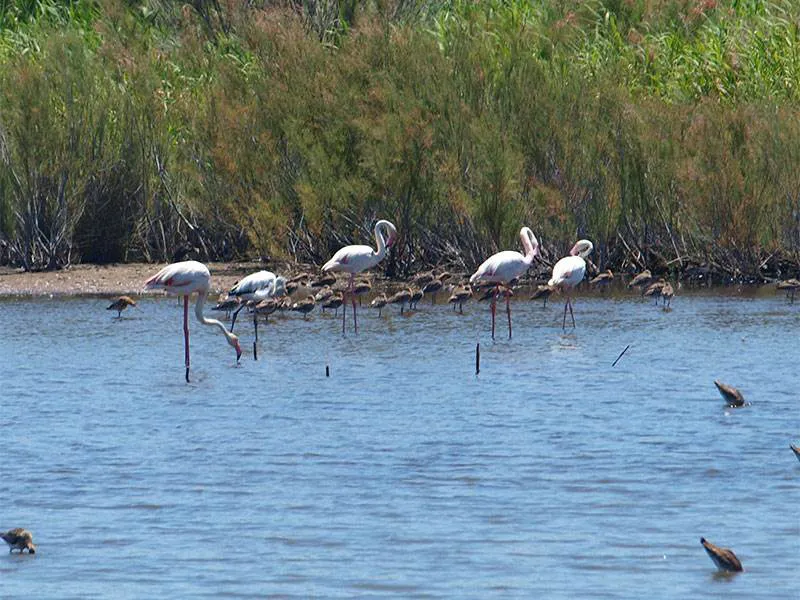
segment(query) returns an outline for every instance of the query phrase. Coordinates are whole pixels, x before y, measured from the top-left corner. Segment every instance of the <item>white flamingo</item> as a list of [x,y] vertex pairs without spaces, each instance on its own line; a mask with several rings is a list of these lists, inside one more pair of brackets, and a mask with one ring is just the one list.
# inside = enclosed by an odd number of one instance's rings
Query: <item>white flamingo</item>
[[[232,332],[238,313],[250,302],[256,304],[264,300],[284,295],[286,290],[286,281],[284,277],[276,275],[270,271],[262,270],[245,277],[234,285],[228,293],[229,297],[238,298],[241,303],[232,316],[230,331]],[[257,320],[258,312],[253,310],[253,318],[255,337],[253,345],[254,360],[257,360],[257,349],[258,335]]]
[[[520,238],[525,251],[525,255],[515,251],[502,251],[493,255],[482,263],[476,271],[470,278],[470,284],[474,285],[480,282],[496,283],[494,296],[491,303],[492,325],[492,336],[494,340],[495,327],[496,305],[497,298],[500,292],[500,285],[507,286],[511,280],[519,277],[526,272],[531,265],[535,257],[541,256],[538,241],[529,227],[522,227],[520,231]],[[509,333],[509,340],[512,335],[512,330],[510,304],[510,293],[504,292],[506,299]]]
[[572,318],[573,328],[575,323],[570,294],[570,290],[579,284],[584,278],[586,270],[586,264],[585,260],[593,250],[593,243],[584,239],[577,242],[570,251],[570,255],[561,259],[554,265],[551,279],[547,284],[564,292],[567,297],[565,305],[562,329],[566,330],[566,316],[568,308]]
[[[378,264],[386,256],[386,250],[394,244],[397,236],[397,231],[394,225],[386,220],[380,220],[375,224],[374,231],[377,246],[377,250],[365,245],[352,245],[346,246],[337,251],[332,258],[322,266],[322,272],[345,272],[350,274],[347,292],[351,297],[353,309],[354,329],[357,334],[356,297],[353,291],[355,275]],[[346,310],[343,310],[342,329],[343,335],[345,332],[345,320]]]
[[203,314],[203,307],[210,288],[210,272],[205,265],[196,261],[184,261],[168,265],[145,282],[145,289],[163,289],[169,294],[174,294],[183,297],[184,305],[184,316],[183,323],[185,347],[185,380],[189,382],[190,359],[188,317],[189,296],[194,292],[198,295],[195,307],[195,314],[198,321],[203,324],[217,326],[225,336],[226,340],[236,351],[236,357],[238,362],[242,352],[237,337],[227,331],[223,323],[215,319],[206,319]]

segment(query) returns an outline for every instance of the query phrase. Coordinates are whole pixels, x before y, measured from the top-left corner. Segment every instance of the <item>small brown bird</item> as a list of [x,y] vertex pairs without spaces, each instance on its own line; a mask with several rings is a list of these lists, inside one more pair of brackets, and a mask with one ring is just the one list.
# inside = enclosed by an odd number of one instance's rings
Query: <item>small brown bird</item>
[[337,292],[325,300],[321,305],[322,310],[330,309],[334,310],[336,315],[338,315],[338,309],[342,306],[344,298],[342,292]]
[[359,305],[361,307],[361,296],[367,294],[371,291],[372,287],[371,283],[366,280],[360,280],[356,282],[352,291],[353,294],[358,297]]
[[715,379],[714,383],[728,406],[733,407],[741,407],[745,405],[745,401],[741,392],[734,387],[723,383]]
[[651,297],[655,298],[656,306],[658,302],[662,295],[662,291],[666,283],[664,279],[659,279],[659,280],[649,285],[644,292],[643,296]]
[[30,532],[22,528],[14,528],[4,533],[0,533],[0,537],[10,546],[10,554],[14,549],[18,549],[21,553],[27,549],[29,554],[32,554],[36,552],[36,548],[32,541],[32,536]]
[[408,287],[406,289],[399,291],[390,297],[387,301],[387,303],[392,304],[400,304],[400,314],[402,315],[404,310],[405,304],[409,303],[413,295],[412,291]]
[[468,299],[472,297],[472,291],[470,285],[458,287],[453,291],[448,301],[452,305],[455,312],[456,304],[458,304],[459,312],[463,315],[463,305]]
[[427,271],[429,272],[419,273],[412,279],[412,283],[417,286],[422,287],[434,279],[434,275],[433,271]]
[[794,445],[790,445],[790,447],[793,451],[796,457],[800,460],[800,447]]
[[426,294],[431,294],[432,300],[431,304],[436,304],[436,297],[437,293],[441,290],[444,284],[442,278],[434,278],[422,287],[422,291]]
[[409,301],[409,309],[417,309],[417,305],[419,301],[423,298],[425,292],[421,289],[417,288],[412,290],[411,297]]
[[700,539],[701,543],[708,554],[714,562],[720,571],[735,572],[742,572],[743,568],[741,563],[732,550],[719,547],[706,540],[702,536]]
[[304,320],[306,320],[309,313],[314,310],[316,303],[313,295],[309,295],[306,299],[297,302],[292,305],[291,310],[299,312],[303,314]]
[[547,300],[552,294],[555,290],[555,286],[545,285],[538,285],[536,290],[533,293],[530,298],[532,300],[543,299],[543,308],[546,308]]
[[267,321],[269,315],[277,311],[280,305],[281,299],[271,298],[266,299],[254,304],[252,307],[253,312],[257,315],[263,315]]
[[382,309],[387,303],[387,298],[385,294],[380,294],[372,300],[369,307],[377,308],[379,312],[378,316],[381,316]]
[[782,281],[777,284],[776,289],[779,290],[786,291],[787,299],[790,299],[790,303],[793,303],[794,301],[795,294],[800,287],[800,280],[794,278]]
[[671,301],[674,296],[674,289],[671,283],[667,282],[663,287],[661,291],[661,295],[665,310],[670,308]]
[[599,287],[603,289],[612,283],[614,276],[613,272],[609,268],[604,272],[599,274],[590,281],[590,284],[594,286]]
[[216,311],[224,311],[226,314],[226,318],[230,318],[231,312],[239,307],[240,299],[235,296],[231,297],[226,294],[221,294],[217,303],[211,310]]
[[126,309],[130,306],[136,306],[136,302],[128,296],[120,296],[112,302],[112,304],[107,307],[107,310],[117,310],[119,319],[121,316],[121,312]]
[[653,279],[652,275],[650,270],[646,269],[640,273],[635,276],[628,284],[628,288],[640,287],[643,293],[646,288],[652,283]]
[[336,282],[336,278],[334,274],[330,272],[325,272],[322,276],[315,280],[310,283],[311,287],[322,287],[326,285],[332,285]]
[[332,288],[326,285],[314,296],[316,302],[324,302],[333,296],[334,292]]

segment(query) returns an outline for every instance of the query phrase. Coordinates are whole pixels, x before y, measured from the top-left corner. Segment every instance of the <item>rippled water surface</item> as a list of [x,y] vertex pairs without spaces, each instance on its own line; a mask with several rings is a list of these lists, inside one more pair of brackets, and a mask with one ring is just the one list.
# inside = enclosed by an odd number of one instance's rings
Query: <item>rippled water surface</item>
[[[335,317],[284,315],[260,327],[259,361],[252,361],[252,321],[236,323],[246,352],[238,368],[220,332],[192,321],[192,384],[183,381],[182,310],[173,299],[146,299],[116,320],[99,299],[7,300],[0,303],[5,325],[0,347],[3,448],[0,528],[23,526],[32,531],[40,551],[32,557],[0,553],[0,597],[19,589],[36,598],[253,597],[318,598],[608,598],[651,597],[800,598],[799,463],[788,446],[800,442],[798,375],[800,304],[790,305],[780,296],[683,294],[667,313],[636,297],[582,297],[576,303],[577,330],[561,333],[561,304],[514,303],[514,339],[504,339],[505,321],[498,319],[498,342],[490,341],[488,306],[468,304],[463,315],[426,303],[408,316],[362,310],[359,334],[343,337]],[[701,536],[735,550],[747,571],[721,579],[698,541]],[[726,410],[712,382],[717,378],[741,388],[751,406]],[[475,344],[481,342],[481,373],[475,376]],[[630,348],[613,369],[611,363],[629,343]]]

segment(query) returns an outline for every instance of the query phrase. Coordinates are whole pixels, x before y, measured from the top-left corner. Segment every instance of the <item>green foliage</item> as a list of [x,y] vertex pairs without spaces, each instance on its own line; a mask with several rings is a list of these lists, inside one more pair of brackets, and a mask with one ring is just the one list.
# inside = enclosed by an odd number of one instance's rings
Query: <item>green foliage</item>
[[734,255],[743,273],[755,273],[768,252],[800,250],[800,128],[796,114],[800,81],[800,8],[791,2],[690,0],[490,1],[271,2],[123,0],[105,2],[40,0],[0,3],[0,239],[8,246],[10,260],[27,268],[55,267],[72,261],[166,260],[181,244],[199,248],[203,258],[229,259],[253,252],[321,262],[341,244],[368,241],[375,218],[393,219],[401,235],[388,268],[403,274],[420,262],[449,261],[469,270],[490,251],[516,246],[520,225],[530,225],[556,256],[581,236],[596,241],[599,260],[661,261],[677,269],[687,261]]

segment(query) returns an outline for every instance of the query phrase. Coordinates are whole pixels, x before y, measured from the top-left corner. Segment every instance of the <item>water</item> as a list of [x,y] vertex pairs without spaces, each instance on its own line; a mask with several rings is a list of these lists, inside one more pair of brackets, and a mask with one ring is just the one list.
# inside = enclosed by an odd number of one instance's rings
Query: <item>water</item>
[[[561,333],[561,304],[515,303],[514,340],[505,339],[505,313],[498,311],[498,342],[490,342],[488,306],[471,304],[462,315],[426,303],[408,317],[362,309],[359,335],[342,338],[339,320],[314,313],[307,322],[292,313],[260,327],[259,362],[252,361],[252,324],[245,319],[236,324],[246,353],[236,369],[232,350],[217,331],[192,321],[192,384],[184,383],[181,309],[172,299],[144,299],[118,321],[99,299],[10,300],[0,303],[6,326],[0,345],[3,390],[0,422],[4,436],[1,528],[24,526],[32,531],[40,552],[31,557],[0,553],[0,597],[18,590],[41,598],[244,597],[316,598],[616,598],[633,597],[800,598],[798,488],[800,464],[787,446],[800,442],[797,376],[797,336],[800,308],[777,296],[755,297],[682,294],[666,313],[637,298],[585,297],[576,302],[577,331]],[[700,536],[735,550],[747,572],[720,578],[699,543]],[[717,378],[741,388],[752,406],[727,410],[712,383]],[[481,341],[481,373],[474,376],[475,342]],[[614,368],[610,365],[628,343],[631,347]]]

